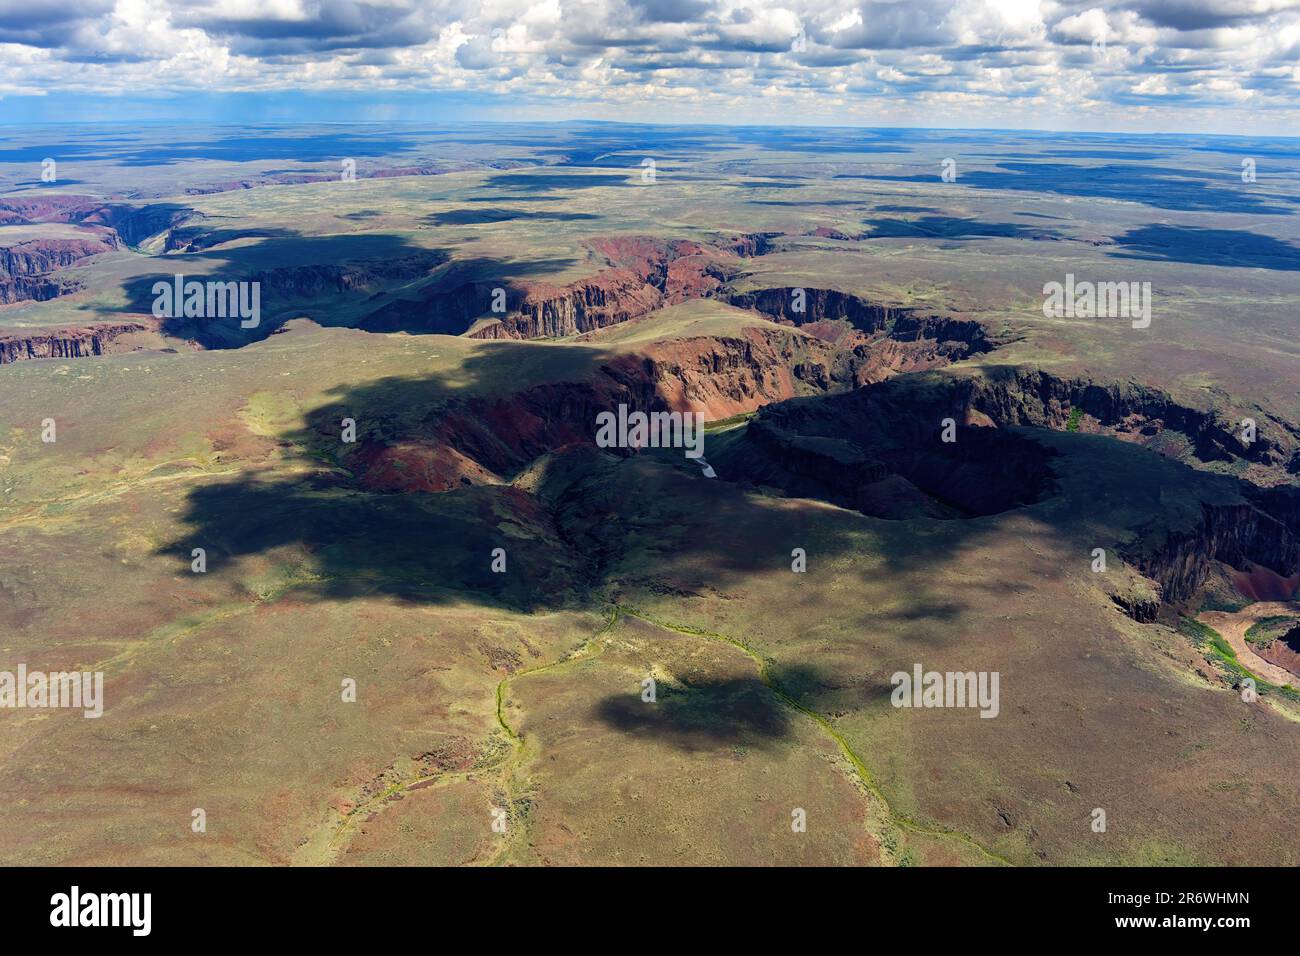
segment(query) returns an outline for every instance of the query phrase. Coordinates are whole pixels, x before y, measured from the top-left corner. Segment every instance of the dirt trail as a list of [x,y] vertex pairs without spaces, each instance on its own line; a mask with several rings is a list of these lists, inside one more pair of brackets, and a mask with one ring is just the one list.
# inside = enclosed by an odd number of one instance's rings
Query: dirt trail
[[1220,633],[1235,651],[1238,661],[1257,676],[1277,685],[1300,685],[1300,678],[1281,667],[1265,660],[1256,654],[1245,639],[1247,629],[1258,620],[1271,616],[1294,615],[1300,618],[1300,602],[1255,602],[1236,612],[1205,611],[1196,619]]

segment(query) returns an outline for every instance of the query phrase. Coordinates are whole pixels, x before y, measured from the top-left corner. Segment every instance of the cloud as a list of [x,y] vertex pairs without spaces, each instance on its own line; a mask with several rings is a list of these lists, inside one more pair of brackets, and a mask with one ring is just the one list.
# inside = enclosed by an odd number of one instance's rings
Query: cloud
[[188,92],[470,91],[526,103],[564,101],[578,114],[661,119],[751,117],[843,120],[856,104],[881,122],[937,117],[994,123],[1049,112],[1081,117],[1104,116],[1107,110],[1232,111],[1274,114],[1271,128],[1284,128],[1300,111],[1300,0],[79,0],[0,0],[0,92],[98,89],[108,93],[184,94]]
[[403,2],[359,2],[355,0],[298,0],[249,7],[242,4],[206,4],[182,8],[172,17],[177,26],[196,28],[216,39],[228,42],[232,54],[256,57],[344,50],[410,47],[430,42],[436,32],[433,18],[418,6],[409,6]]
[[831,30],[821,33],[818,39],[825,39],[830,46],[839,49],[902,49],[933,46],[957,42],[956,34],[948,22],[951,5],[945,0],[887,0],[883,2],[865,4],[838,21]]
[[707,0],[631,0],[631,6],[637,13],[641,20],[652,23],[683,23],[701,19],[710,9],[711,5]]
[[80,24],[94,21],[113,10],[113,0],[92,0],[80,5],[49,0],[0,0],[0,44],[24,45],[40,48],[57,48],[69,43],[75,35]]
[[1296,10],[1300,5],[1296,0],[1143,0],[1132,7],[1154,25],[1186,31],[1209,29],[1258,21],[1280,12]]

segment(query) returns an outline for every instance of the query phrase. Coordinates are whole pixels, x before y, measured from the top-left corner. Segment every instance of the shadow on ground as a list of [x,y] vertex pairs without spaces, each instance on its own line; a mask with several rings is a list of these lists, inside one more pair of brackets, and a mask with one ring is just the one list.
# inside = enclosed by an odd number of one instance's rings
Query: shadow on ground
[[604,725],[626,734],[659,738],[684,751],[712,750],[722,746],[747,746],[764,747],[774,740],[790,736],[795,713],[755,676],[715,681],[690,682],[677,686],[659,683],[654,703],[643,701],[639,687],[625,693],[609,695],[596,703],[592,711]]
[[1300,271],[1300,246],[1246,230],[1216,229],[1158,224],[1133,229],[1115,239],[1125,252],[1112,254],[1116,258],[1288,271]]
[[[261,311],[256,325],[244,329],[240,316],[207,315],[216,308],[202,304],[203,316],[170,315],[162,321],[165,334],[197,342],[207,349],[236,348],[267,338],[293,318],[306,317],[322,325],[364,328],[368,330],[458,334],[491,309],[491,290],[501,286],[517,301],[521,294],[515,286],[531,278],[550,275],[573,264],[571,259],[562,258],[509,262],[483,257],[453,260],[446,250],[415,245],[405,236],[381,233],[359,233],[330,236],[306,236],[287,230],[245,232],[196,224],[178,229],[178,239],[194,251],[155,257],[156,271],[128,278],[122,287],[128,313],[153,313],[159,283],[173,283],[175,275],[202,282],[257,282]],[[213,248],[238,237],[260,240],[241,246]],[[91,302],[81,308],[101,314],[101,306]]]

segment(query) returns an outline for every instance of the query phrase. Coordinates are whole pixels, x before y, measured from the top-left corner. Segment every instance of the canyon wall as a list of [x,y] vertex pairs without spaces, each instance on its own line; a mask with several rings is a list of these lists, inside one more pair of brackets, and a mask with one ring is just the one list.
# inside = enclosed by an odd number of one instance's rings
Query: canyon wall
[[145,327],[136,323],[117,323],[39,333],[0,335],[0,365],[22,360],[45,358],[77,358],[106,354],[111,351],[114,340],[127,333],[144,331]]
[[100,233],[84,239],[66,239],[46,238],[25,240],[6,247],[0,247],[0,304],[9,304],[23,301],[46,301],[78,287],[73,281],[53,275],[57,272],[90,257],[119,248],[116,238],[112,233]]

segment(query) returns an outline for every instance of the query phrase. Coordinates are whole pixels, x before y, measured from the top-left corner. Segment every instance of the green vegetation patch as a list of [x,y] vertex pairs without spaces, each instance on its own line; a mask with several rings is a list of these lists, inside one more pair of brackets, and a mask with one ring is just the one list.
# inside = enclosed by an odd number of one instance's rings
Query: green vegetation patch
[[746,412],[722,419],[711,421],[705,423],[705,432],[711,432],[725,430],[747,422],[757,413],[755,412]]
[[1265,647],[1300,623],[1300,618],[1287,615],[1281,615],[1262,618],[1248,628],[1245,635],[1246,641],[1252,644]]
[[1300,703],[1300,692],[1290,685],[1280,686],[1267,681],[1252,672],[1240,663],[1234,651],[1223,636],[1209,626],[1187,617],[1181,617],[1177,628],[1179,632],[1190,639],[1199,649],[1203,650],[1207,661],[1220,667],[1229,674],[1240,679],[1250,678],[1255,681],[1257,691],[1261,697],[1273,692],[1292,702]]

